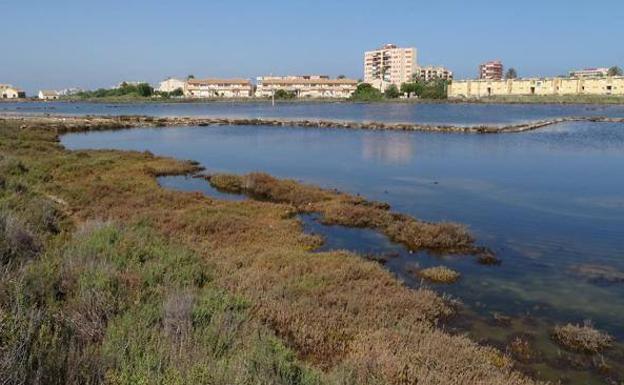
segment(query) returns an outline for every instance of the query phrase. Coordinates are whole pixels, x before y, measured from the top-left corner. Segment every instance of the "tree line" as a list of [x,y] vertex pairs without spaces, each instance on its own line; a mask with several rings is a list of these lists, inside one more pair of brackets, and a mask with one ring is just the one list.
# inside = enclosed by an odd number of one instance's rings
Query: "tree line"
[[166,98],[171,97],[178,97],[183,96],[183,90],[180,88],[170,92],[165,92],[157,91],[147,83],[130,84],[125,82],[122,82],[119,87],[110,89],[101,88],[93,91],[83,91],[77,94],[78,97],[85,98],[125,97],[132,98],[151,97],[155,95]]
[[427,81],[415,78],[410,82],[401,84],[400,88],[393,84],[389,85],[383,92],[368,83],[360,83],[350,99],[358,101],[376,101],[384,99],[395,99],[403,95],[425,99],[447,99],[447,94],[448,80],[440,79],[435,79]]

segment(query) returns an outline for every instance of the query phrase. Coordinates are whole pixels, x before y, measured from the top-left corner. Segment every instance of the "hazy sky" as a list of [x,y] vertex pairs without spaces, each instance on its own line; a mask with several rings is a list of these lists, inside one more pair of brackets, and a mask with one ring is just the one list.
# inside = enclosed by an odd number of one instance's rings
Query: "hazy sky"
[[264,74],[324,73],[334,76],[341,74],[356,78],[363,78],[363,52],[387,42],[417,47],[419,64],[442,64],[454,70],[457,78],[473,77],[480,62],[490,59],[502,59],[506,67],[513,66],[521,76],[558,75],[578,67],[624,65],[624,0],[521,0],[517,1],[463,0],[424,1],[416,0],[319,0],[311,1],[277,0],[180,1],[116,0],[99,1],[75,0],[0,0],[0,83],[13,83],[31,92],[43,88],[60,88],[78,86],[85,88],[108,87],[122,80],[140,80],[155,82],[169,76],[184,76],[191,73],[199,77],[238,77],[251,78]]

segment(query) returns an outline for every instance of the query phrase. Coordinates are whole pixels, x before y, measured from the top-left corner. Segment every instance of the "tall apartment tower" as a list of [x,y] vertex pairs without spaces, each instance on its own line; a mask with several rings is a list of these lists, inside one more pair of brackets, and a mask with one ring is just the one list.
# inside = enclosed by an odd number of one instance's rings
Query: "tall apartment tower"
[[393,44],[387,44],[376,50],[365,52],[364,63],[364,81],[383,91],[392,84],[398,87],[403,83],[410,82],[417,69],[417,52],[415,48],[399,48]]
[[496,61],[491,61],[484,63],[479,66],[479,79],[494,80],[501,80],[503,77],[503,63],[499,60],[494,60]]

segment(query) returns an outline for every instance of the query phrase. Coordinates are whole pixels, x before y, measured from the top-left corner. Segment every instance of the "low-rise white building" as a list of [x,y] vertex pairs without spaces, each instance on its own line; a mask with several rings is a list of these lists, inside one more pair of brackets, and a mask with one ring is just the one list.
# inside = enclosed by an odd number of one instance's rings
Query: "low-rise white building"
[[186,88],[184,91],[185,96],[193,98],[213,98],[217,97],[228,98],[244,98],[251,97],[253,92],[253,86],[250,80],[243,79],[189,79],[186,83]]
[[279,77],[273,76],[257,77],[256,97],[271,97],[276,92],[281,90],[290,93],[295,97],[302,98],[348,98],[354,93],[357,87],[358,81],[351,79],[331,79],[327,76],[321,75],[308,75],[304,76],[289,76]]
[[453,72],[444,67],[440,66],[425,66],[423,67],[417,67],[414,73],[414,78],[427,82],[438,79],[445,80],[453,80]]
[[59,94],[57,91],[51,90],[40,90],[38,96],[39,99],[46,100],[54,100],[59,98]]
[[162,92],[168,92],[166,93],[172,92],[178,89],[185,90],[187,82],[184,80],[182,80],[174,78],[167,78],[167,79],[159,83],[159,87],[158,87],[157,91]]
[[580,77],[572,78],[529,78],[498,80],[469,80],[453,81],[448,88],[448,98],[477,98],[495,96],[529,96],[540,95],[544,96],[553,95],[624,95],[624,77]]
[[3,99],[13,99],[24,98],[27,96],[26,95],[25,91],[8,84],[0,84],[0,98]]

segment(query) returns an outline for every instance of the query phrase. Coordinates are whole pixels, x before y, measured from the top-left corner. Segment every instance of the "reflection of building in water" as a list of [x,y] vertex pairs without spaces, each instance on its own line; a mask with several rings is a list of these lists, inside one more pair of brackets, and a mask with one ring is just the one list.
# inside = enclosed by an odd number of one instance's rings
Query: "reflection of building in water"
[[403,136],[389,135],[367,135],[363,137],[362,150],[362,156],[364,160],[377,160],[389,164],[404,164],[409,163],[413,155],[413,150],[411,141]]

